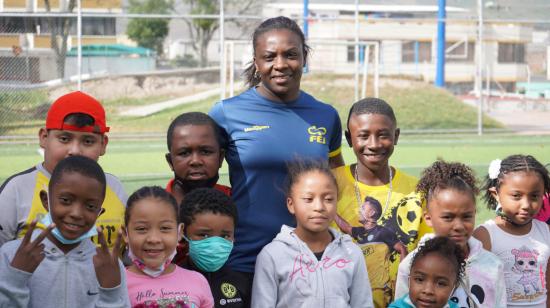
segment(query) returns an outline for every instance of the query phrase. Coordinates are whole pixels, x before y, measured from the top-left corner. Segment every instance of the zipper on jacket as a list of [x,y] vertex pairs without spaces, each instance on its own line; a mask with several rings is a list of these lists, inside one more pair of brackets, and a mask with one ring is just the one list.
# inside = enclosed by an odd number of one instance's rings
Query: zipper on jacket
[[69,262],[68,258],[66,254],[64,254],[64,271],[65,289],[65,296],[64,307],[67,308],[68,308],[68,294],[67,290],[68,284],[68,266]]

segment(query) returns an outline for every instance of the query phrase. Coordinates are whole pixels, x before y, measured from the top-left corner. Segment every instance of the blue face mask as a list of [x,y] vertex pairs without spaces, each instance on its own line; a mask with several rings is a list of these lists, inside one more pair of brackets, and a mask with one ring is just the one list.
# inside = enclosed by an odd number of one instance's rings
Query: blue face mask
[[[68,245],[78,243],[88,238],[98,235],[95,225],[92,228],[77,238],[75,239],[68,239],[62,235],[62,234],[57,227],[53,229],[51,233],[57,240],[63,244]],[[50,213],[48,210],[48,213],[44,216],[40,222],[46,227],[53,223],[53,221]]]
[[233,242],[217,236],[211,237],[201,240],[191,240],[184,236],[184,237],[189,243],[189,255],[196,266],[201,270],[205,272],[214,272],[220,269],[226,262],[233,247]]

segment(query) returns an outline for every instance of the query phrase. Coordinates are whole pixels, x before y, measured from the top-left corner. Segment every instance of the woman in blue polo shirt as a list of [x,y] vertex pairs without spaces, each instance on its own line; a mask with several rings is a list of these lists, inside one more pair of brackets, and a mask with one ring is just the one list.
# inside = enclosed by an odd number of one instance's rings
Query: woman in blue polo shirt
[[235,270],[241,272],[252,280],[256,257],[264,245],[270,242],[280,230],[282,224],[293,225],[293,218],[287,209],[283,182],[286,180],[288,162],[300,158],[328,159],[332,167],[343,166],[343,159],[341,155],[341,124],[336,110],[331,106],[318,101],[310,95],[300,90],[300,81],[310,48],[305,42],[304,35],[298,25],[291,19],[281,16],[266,20],[255,29],[253,36],[254,58],[245,72],[249,89],[240,95],[219,102],[210,110],[210,115],[225,131],[229,138],[229,147],[226,153],[232,190],[232,196],[238,208],[239,218],[235,236],[236,241],[228,264]]

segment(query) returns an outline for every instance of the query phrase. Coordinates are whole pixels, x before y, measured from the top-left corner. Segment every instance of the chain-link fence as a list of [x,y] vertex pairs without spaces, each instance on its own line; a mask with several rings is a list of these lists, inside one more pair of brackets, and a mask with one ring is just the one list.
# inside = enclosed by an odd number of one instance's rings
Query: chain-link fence
[[[49,105],[59,95],[79,88],[101,99],[105,105],[111,121],[119,133],[163,133],[166,123],[155,123],[153,118],[145,125],[132,125],[131,116],[147,117],[175,106],[192,104],[199,110],[205,110],[220,97],[220,91],[225,90],[225,97],[236,94],[243,89],[241,73],[252,58],[251,33],[262,19],[282,14],[292,17],[302,24],[303,3],[294,1],[250,2],[254,4],[240,12],[234,2],[226,8],[223,28],[217,10],[209,15],[190,8],[193,1],[175,2],[173,7],[162,13],[158,7],[145,12],[120,1],[82,1],[79,15],[77,1],[4,1],[0,17],[0,136],[33,134],[42,123]],[[348,105],[362,96],[383,96],[397,88],[414,89],[424,82],[432,85],[436,77],[437,55],[437,28],[436,9],[432,6],[360,6],[356,23],[353,1],[333,5],[328,1],[309,1],[308,41],[313,49],[304,79],[308,90],[338,92],[339,96],[326,95],[334,104]],[[484,98],[482,111],[502,123],[494,127],[550,131],[544,119],[550,109],[550,85],[547,66],[548,61],[550,24],[522,16],[521,20],[490,18],[482,21],[482,36],[476,6],[459,7],[450,5],[447,9],[450,13],[446,21],[445,66],[446,89],[468,104],[477,107],[481,84]],[[448,129],[476,129],[476,122],[467,125],[451,124]],[[220,57],[221,45],[226,52]],[[496,9],[485,4],[485,10]],[[478,84],[479,71],[483,82]]]

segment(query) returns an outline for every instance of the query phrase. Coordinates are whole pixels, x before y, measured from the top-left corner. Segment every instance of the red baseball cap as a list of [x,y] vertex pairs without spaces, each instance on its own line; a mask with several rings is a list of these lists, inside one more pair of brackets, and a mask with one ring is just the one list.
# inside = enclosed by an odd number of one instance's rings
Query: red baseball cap
[[[52,104],[48,112],[46,120],[46,129],[52,129],[76,131],[89,132],[102,134],[109,131],[110,128],[106,126],[106,120],[105,111],[101,103],[94,98],[80,91],[75,91],[60,97]],[[91,125],[80,127],[64,123],[65,119],[69,114],[80,113],[91,116],[94,120],[93,126]]]

